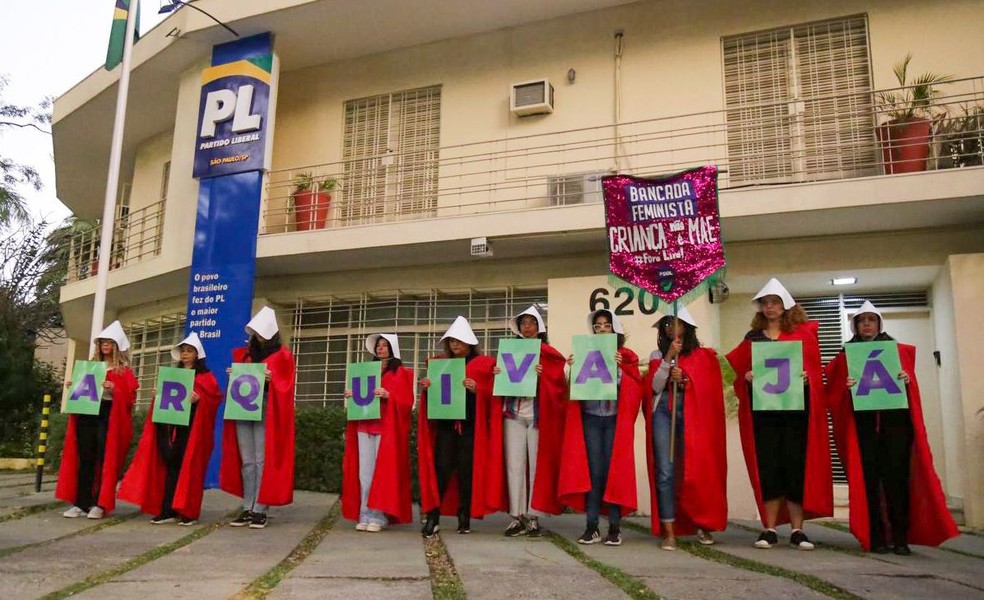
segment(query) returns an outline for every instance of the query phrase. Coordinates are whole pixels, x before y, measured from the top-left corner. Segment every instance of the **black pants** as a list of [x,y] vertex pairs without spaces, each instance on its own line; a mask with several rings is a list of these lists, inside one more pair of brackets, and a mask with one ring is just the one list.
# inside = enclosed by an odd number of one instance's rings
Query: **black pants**
[[[452,477],[457,472],[459,499],[458,515],[470,515],[472,487],[474,445],[474,427],[464,423],[460,432],[456,430],[454,421],[442,421],[437,426],[434,452],[435,468],[438,484],[439,497],[443,498]],[[439,509],[435,509],[430,516],[439,516]]]
[[77,496],[75,505],[86,511],[96,506],[101,485],[102,468],[105,450],[109,421],[112,405],[112,401],[101,401],[100,406],[100,411],[98,415],[76,415],[76,434],[79,465],[77,475]]
[[784,498],[798,504],[803,502],[809,422],[809,397],[807,393],[804,411],[753,411],[752,415],[762,501]]
[[910,463],[914,434],[908,409],[879,411],[861,411],[854,413],[868,505],[871,542],[872,547],[884,546],[886,542],[886,517],[891,530],[892,542],[896,545],[906,544],[909,525],[909,491]]
[[190,434],[190,426],[194,418],[196,405],[192,404],[189,427],[156,423],[157,447],[160,456],[165,465],[166,473],[163,501],[160,516],[169,517],[174,516],[172,504],[175,491]]

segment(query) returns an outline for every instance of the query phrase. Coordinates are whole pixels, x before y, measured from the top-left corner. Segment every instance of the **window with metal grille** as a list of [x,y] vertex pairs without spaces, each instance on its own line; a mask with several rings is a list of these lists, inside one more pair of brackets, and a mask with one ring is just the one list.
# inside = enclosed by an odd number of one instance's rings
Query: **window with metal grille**
[[866,14],[849,17],[722,38],[730,184],[770,183],[851,177],[872,174],[876,160],[870,66]]
[[394,220],[410,215],[417,217],[430,215],[436,210],[440,127],[441,85],[357,99],[345,102],[345,116],[343,154],[345,174],[340,213],[344,224],[371,223]]
[[185,313],[178,313],[129,323],[127,333],[131,346],[129,351],[131,366],[140,384],[137,396],[137,405],[148,406],[152,400],[156,384],[158,369],[164,366],[174,366],[171,350],[174,345],[183,339],[185,328]]
[[[819,322],[818,332],[821,360],[825,364],[831,360],[842,350],[844,342],[842,331],[842,326],[847,310],[857,310],[866,299],[881,308],[900,307],[928,307],[927,294],[923,291],[913,292],[886,293],[862,295],[839,295],[804,298],[796,298],[797,302],[807,313],[810,319]],[[847,484],[846,476],[833,439],[832,423],[828,423],[829,427],[829,442],[831,450],[834,483]]]
[[456,317],[461,314],[468,319],[484,352],[494,351],[500,338],[512,336],[506,320],[536,302],[542,313],[547,318],[547,289],[517,289],[512,287],[480,290],[444,290],[400,291],[389,293],[297,301],[295,309],[292,348],[297,364],[297,380],[296,397],[299,402],[342,402],[347,364],[369,360],[364,344],[366,335],[375,332],[398,333],[402,362],[420,375],[424,367],[425,359],[439,353],[438,341]]

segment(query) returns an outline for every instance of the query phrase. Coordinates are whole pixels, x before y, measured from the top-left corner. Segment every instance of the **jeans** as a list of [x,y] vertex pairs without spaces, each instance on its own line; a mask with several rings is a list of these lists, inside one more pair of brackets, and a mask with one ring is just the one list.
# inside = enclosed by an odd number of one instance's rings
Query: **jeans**
[[670,462],[670,445],[672,416],[670,406],[669,394],[665,394],[657,405],[652,417],[653,447],[655,457],[657,501],[660,521],[666,523],[675,521],[675,464],[680,464],[683,458],[683,441],[684,429],[683,394],[678,394],[676,398],[676,428],[674,462]]
[[[606,486],[612,455],[617,417],[615,415],[602,417],[582,412],[583,427],[591,484],[591,488],[586,498],[586,507],[587,527],[592,528],[598,528],[599,515]],[[617,527],[620,523],[621,513],[619,505],[613,505],[608,506],[608,516],[610,525]]]
[[260,421],[236,421],[236,427],[238,444],[242,465],[243,495],[243,508],[253,512],[266,513],[268,506],[258,503],[258,498],[265,461],[265,420]]
[[382,435],[358,432],[359,466],[359,475],[361,498],[359,522],[384,526],[388,525],[388,519],[382,511],[370,509],[367,504],[373,481],[380,443]]
[[539,516],[543,514],[530,508],[536,474],[539,430],[533,423],[533,419],[526,419],[518,416],[514,418],[504,418],[504,439],[510,516]]

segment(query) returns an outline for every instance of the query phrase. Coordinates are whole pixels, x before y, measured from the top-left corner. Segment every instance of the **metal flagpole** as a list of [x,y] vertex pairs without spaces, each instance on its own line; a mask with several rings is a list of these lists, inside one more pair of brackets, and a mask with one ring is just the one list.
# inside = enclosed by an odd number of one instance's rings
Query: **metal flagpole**
[[91,345],[103,328],[108,280],[111,265],[112,243],[115,215],[116,198],[118,191],[124,127],[131,63],[131,55],[139,5],[138,0],[131,0],[127,13],[127,21],[113,131],[105,197],[104,202],[98,258],[99,267],[97,271],[90,340],[90,354],[92,350]]

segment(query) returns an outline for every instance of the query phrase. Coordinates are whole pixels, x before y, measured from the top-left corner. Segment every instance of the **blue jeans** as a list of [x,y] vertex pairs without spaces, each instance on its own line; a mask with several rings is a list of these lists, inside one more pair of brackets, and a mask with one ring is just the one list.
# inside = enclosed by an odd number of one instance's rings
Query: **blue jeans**
[[[591,489],[586,498],[586,507],[587,527],[592,528],[598,528],[599,516],[609,471],[612,456],[617,418],[615,415],[602,417],[582,412],[583,427],[591,484]],[[609,505],[608,516],[610,525],[619,526],[621,514],[619,505]]]
[[683,395],[679,394],[676,399],[677,410],[676,419],[676,429],[674,463],[670,463],[671,414],[669,394],[665,394],[660,400],[653,414],[652,419],[653,444],[656,474],[657,503],[660,522],[673,522],[675,518],[675,463],[683,460],[683,442],[684,428]]

